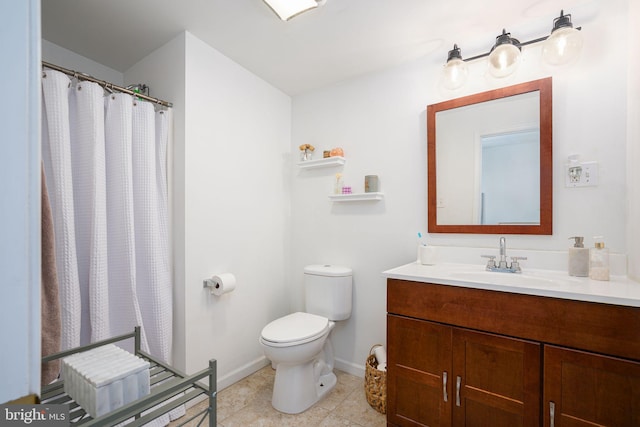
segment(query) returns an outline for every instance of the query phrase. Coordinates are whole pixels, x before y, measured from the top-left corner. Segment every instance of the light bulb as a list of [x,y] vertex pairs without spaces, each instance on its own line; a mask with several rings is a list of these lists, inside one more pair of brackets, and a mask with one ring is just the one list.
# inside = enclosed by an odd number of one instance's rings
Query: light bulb
[[575,28],[567,27],[554,30],[544,43],[542,53],[543,60],[550,65],[563,65],[573,63],[579,58],[583,43],[583,38],[581,32]]
[[489,70],[491,75],[498,78],[502,78],[512,74],[518,67],[520,60],[520,49],[516,46],[512,44],[502,44],[495,47],[489,56]]
[[466,83],[468,72],[467,64],[462,59],[455,58],[448,61],[443,68],[442,85],[449,90],[454,90],[460,88]]

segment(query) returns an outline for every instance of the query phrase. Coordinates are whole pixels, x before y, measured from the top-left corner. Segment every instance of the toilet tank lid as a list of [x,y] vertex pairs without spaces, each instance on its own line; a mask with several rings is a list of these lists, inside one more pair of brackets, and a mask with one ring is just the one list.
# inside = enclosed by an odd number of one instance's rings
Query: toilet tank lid
[[325,264],[323,265],[309,265],[304,268],[304,274],[323,276],[345,277],[352,275],[352,271],[350,268],[336,265]]

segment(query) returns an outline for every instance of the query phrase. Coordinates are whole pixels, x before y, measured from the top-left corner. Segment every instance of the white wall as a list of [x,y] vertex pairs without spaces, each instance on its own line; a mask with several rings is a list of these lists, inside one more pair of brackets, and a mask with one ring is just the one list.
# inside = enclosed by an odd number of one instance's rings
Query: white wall
[[[445,94],[436,87],[446,54],[443,49],[441,57],[422,60],[295,97],[293,105],[292,151],[305,142],[322,149],[341,145],[346,152],[345,182],[361,192],[364,174],[380,175],[384,201],[333,205],[327,198],[334,171],[309,172],[292,169],[293,250],[291,276],[297,280],[304,265],[311,263],[336,263],[353,267],[355,280],[353,317],[334,330],[335,355],[347,366],[363,363],[372,344],[385,341],[385,280],[379,272],[416,259],[416,232],[426,232],[426,106],[442,100],[553,75],[554,206],[553,210],[554,230],[552,236],[511,236],[507,238],[509,248],[552,250],[567,250],[569,236],[583,235],[591,246],[593,235],[602,235],[613,252],[626,253],[628,240],[625,213],[627,204],[626,171],[627,139],[626,135],[627,75],[626,58],[631,52],[625,42],[627,35],[627,0],[616,0],[585,22],[578,22],[579,14],[573,14],[574,21],[583,26],[584,50],[580,61],[570,69],[550,71],[540,63],[540,44],[523,48],[524,62],[516,74],[503,82],[494,82],[484,77],[486,64],[483,60],[470,63],[469,85],[458,92]],[[565,188],[563,174],[564,164],[569,154],[579,154],[583,161],[599,161],[601,182],[598,187],[574,189]],[[429,234],[431,244],[464,247],[485,247],[497,250],[499,235]],[[302,293],[294,287],[292,299],[297,308],[302,305]],[[543,34],[548,28],[538,30]]]
[[[175,164],[175,175],[184,175],[184,188],[177,181],[173,193],[184,193],[184,236],[176,231],[175,240],[184,239],[185,275],[176,279],[184,281],[186,372],[192,372],[206,367],[209,358],[217,358],[219,382],[221,388],[266,363],[258,341],[261,329],[270,321],[290,311],[286,270],[289,257],[290,223],[288,170],[292,167],[289,160],[292,99],[187,32],[186,37],[185,135],[184,164]],[[237,277],[237,289],[232,293],[217,298],[203,288],[203,279],[222,272],[231,272]]]
[[122,73],[76,53],[46,40],[42,39],[42,60],[65,68],[87,74],[99,79],[122,86],[124,82]]
[[[151,85],[152,95],[174,103],[174,146],[172,151],[174,268],[174,365],[190,373],[205,368],[210,358],[218,360],[218,387],[225,387],[267,363],[257,342],[262,327],[272,320],[290,311],[285,270],[288,263],[289,238],[289,192],[288,183],[291,107],[291,98],[233,62],[189,33],[183,33],[124,73],[126,83],[143,82]],[[232,293],[217,298],[203,288],[203,279],[222,272],[231,272],[237,277],[237,289]]]
[[0,107],[0,128],[2,132],[0,147],[0,251],[0,341],[5,347],[0,354],[0,404],[29,395],[39,395],[40,385],[40,311],[41,252],[40,231],[40,98],[40,2],[36,0],[0,2],[0,57],[4,59],[0,71],[0,92],[4,95]]

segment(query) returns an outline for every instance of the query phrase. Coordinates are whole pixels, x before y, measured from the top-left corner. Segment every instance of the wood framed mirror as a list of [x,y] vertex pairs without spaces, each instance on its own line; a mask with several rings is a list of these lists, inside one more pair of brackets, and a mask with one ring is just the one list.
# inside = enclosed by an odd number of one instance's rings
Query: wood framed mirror
[[427,106],[428,226],[428,233],[523,234],[552,235],[552,79],[550,77],[441,102]]

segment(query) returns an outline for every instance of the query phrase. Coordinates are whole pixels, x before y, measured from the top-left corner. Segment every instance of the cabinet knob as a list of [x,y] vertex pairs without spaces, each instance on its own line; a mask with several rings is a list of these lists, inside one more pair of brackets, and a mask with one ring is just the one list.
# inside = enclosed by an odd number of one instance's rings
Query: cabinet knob
[[456,383],[456,406],[460,407],[461,406],[460,397],[461,379],[461,376],[457,376]]
[[555,419],[554,421],[555,415],[555,403],[552,401],[550,401],[549,404],[550,423],[550,427],[555,427]]

